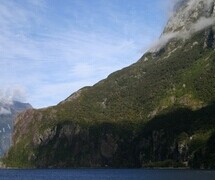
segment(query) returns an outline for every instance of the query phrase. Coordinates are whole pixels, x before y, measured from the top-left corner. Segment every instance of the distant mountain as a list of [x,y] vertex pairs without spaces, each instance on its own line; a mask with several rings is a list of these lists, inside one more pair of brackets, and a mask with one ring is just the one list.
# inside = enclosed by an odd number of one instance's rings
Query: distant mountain
[[214,148],[215,136],[215,40],[215,0],[188,0],[181,2],[167,24],[160,38],[142,58],[132,65],[119,71],[112,73],[105,79],[90,87],[83,88],[66,99],[56,106],[38,110],[30,109],[19,115],[16,120],[13,138],[13,145],[3,162],[8,166],[19,167],[145,167],[181,167],[204,168],[215,168],[215,152]]
[[13,126],[16,115],[19,115],[17,114],[24,111],[24,110],[32,108],[33,107],[29,104],[27,103],[23,103],[16,101],[14,101],[10,103],[0,103],[0,156],[1,156],[8,150],[12,143],[11,141],[12,139]]

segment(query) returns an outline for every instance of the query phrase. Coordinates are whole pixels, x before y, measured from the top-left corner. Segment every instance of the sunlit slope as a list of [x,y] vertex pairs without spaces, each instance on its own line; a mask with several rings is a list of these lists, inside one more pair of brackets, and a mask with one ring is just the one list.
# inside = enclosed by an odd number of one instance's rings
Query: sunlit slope
[[[158,52],[147,53],[136,63],[112,74],[106,79],[90,87],[83,88],[58,105],[45,109],[28,111],[17,118],[13,138],[14,144],[4,161],[7,166],[29,167],[99,167],[103,166],[120,167],[165,166],[190,166],[195,167],[206,166],[207,162],[199,161],[197,166],[195,155],[201,148],[205,148],[214,131],[214,111],[210,110],[214,108],[213,103],[215,99],[215,57],[213,33],[212,27],[197,33],[185,40],[173,39]],[[207,167],[214,167],[213,163]]]

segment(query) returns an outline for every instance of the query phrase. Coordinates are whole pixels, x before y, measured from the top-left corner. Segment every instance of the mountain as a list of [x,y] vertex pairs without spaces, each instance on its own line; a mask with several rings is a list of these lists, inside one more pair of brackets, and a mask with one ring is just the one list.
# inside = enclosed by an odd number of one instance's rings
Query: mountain
[[4,160],[5,166],[16,167],[181,167],[204,168],[215,168],[215,152],[214,148],[215,136],[215,66],[214,35],[215,31],[214,20],[214,0],[186,0],[177,4],[176,10],[168,22],[159,40],[135,63],[130,66],[111,74],[105,79],[90,87],[85,87],[76,92],[56,106],[38,110],[30,109],[19,115],[16,120],[13,136],[13,144]]
[[[215,17],[214,6],[214,1],[212,0],[205,0],[207,1],[199,0],[182,0],[178,2],[175,7],[177,11],[169,20],[164,30],[164,33],[174,32],[189,31],[195,26],[199,23],[204,20],[211,19]],[[200,28],[204,28],[205,26],[208,22],[207,21],[204,23],[202,23]],[[214,21],[214,20],[215,19],[211,20]]]
[[17,114],[22,112],[27,109],[32,108],[30,104],[26,103],[22,103],[17,101],[12,101],[14,102],[1,102],[0,105],[0,156],[4,156],[2,155],[8,150],[12,143],[11,142],[12,135],[13,129],[13,125],[15,118]]

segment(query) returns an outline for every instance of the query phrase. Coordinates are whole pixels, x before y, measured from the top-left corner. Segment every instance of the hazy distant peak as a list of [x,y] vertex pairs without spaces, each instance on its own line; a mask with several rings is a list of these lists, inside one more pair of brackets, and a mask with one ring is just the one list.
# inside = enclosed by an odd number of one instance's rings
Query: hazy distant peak
[[1,102],[0,103],[0,115],[7,115],[12,113],[13,112],[21,112],[27,109],[31,109],[33,107],[28,103],[24,103],[17,101],[13,101],[9,103]]

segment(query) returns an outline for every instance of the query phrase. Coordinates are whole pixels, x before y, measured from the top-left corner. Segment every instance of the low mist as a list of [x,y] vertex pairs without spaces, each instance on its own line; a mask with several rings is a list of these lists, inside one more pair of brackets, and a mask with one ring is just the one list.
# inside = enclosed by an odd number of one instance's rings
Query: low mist
[[26,93],[24,89],[25,88],[18,87],[14,87],[16,88],[0,88],[0,104],[13,104],[13,101],[25,102],[26,100]]
[[166,33],[161,36],[159,40],[152,45],[149,51],[150,52],[156,52],[158,51],[166,45],[170,40],[175,39],[187,39],[193,34],[200,31],[205,29],[215,24],[215,20],[214,17],[212,17],[208,18],[202,17],[195,23],[191,24],[191,26],[186,30],[181,30],[174,32]]

